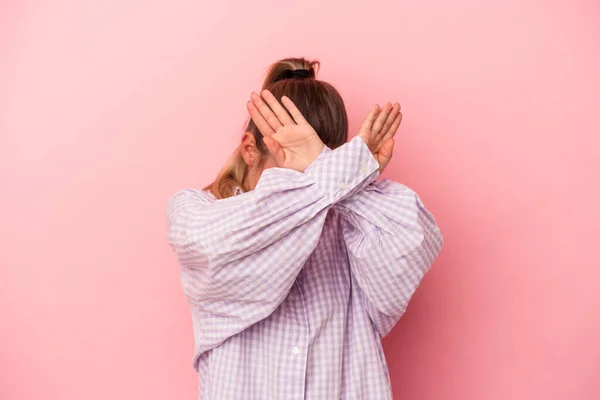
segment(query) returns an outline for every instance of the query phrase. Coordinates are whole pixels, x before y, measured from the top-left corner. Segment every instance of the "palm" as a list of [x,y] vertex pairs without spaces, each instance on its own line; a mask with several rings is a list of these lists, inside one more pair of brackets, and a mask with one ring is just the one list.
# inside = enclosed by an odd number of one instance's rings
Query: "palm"
[[275,142],[269,148],[272,153],[281,154],[281,157],[275,157],[278,162],[282,164],[280,167],[289,168],[299,170],[309,161],[305,159],[304,150],[312,144],[316,139],[320,140],[317,134],[310,125],[286,125],[278,129],[271,137]]
[[402,119],[402,115],[400,111],[400,104],[396,103],[393,107],[389,102],[381,110],[377,104],[372,108],[359,130],[358,135],[363,139],[376,160],[379,162],[381,173],[385,168],[391,159],[393,153],[394,137],[400,125]]
[[283,97],[282,101],[292,117],[286,111],[270,92],[263,90],[263,95],[268,104],[268,107],[258,96],[253,94],[252,101],[248,103],[248,109],[252,118],[263,137],[264,142],[280,167],[293,169],[299,171],[304,171],[316,157],[325,146],[313,128],[305,119],[290,99]]

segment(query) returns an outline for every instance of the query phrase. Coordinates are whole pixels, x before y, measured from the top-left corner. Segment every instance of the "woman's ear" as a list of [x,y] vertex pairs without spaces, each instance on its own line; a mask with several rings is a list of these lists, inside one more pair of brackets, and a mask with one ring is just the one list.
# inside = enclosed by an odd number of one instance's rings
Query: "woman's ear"
[[254,136],[251,132],[245,132],[242,138],[241,142],[240,151],[243,158],[246,163],[249,167],[255,165],[259,163],[261,159],[261,155],[256,144],[256,140]]

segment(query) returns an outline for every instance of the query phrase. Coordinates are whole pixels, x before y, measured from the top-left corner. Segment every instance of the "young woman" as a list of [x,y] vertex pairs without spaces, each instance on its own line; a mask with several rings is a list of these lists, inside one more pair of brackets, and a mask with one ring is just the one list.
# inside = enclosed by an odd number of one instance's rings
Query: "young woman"
[[283,59],[272,66],[260,96],[253,93],[247,107],[252,118],[236,152],[214,182],[203,190],[181,190],[170,199],[167,209],[170,244],[180,260],[182,285],[192,311],[195,342],[194,366],[199,372],[199,399],[277,399],[388,399],[392,398],[389,376],[381,342],[404,313],[409,300],[442,247],[442,237],[434,219],[414,191],[396,182],[376,179],[391,161],[394,137],[401,121],[400,104],[372,107],[356,137],[347,142],[348,121],[342,99],[332,86],[314,78],[318,63],[299,59]]

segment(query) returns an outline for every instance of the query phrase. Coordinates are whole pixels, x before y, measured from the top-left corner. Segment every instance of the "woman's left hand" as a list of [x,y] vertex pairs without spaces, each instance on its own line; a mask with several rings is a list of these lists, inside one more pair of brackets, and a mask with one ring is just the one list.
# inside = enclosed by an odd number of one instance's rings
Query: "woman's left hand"
[[399,102],[394,105],[388,102],[384,106],[382,110],[377,104],[372,108],[360,128],[358,134],[365,142],[373,155],[378,161],[380,166],[379,171],[382,172],[389,163],[393,155],[394,137],[400,125],[402,118],[401,108]]

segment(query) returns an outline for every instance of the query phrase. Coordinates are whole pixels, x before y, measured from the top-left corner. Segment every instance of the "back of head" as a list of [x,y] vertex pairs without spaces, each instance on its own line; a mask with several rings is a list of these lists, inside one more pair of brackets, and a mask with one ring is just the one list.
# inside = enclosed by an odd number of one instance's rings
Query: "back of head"
[[[262,89],[268,89],[280,102],[282,96],[286,96],[292,100],[307,121],[315,130],[325,145],[333,149],[346,143],[348,132],[348,119],[343,100],[337,90],[329,83],[315,79],[321,64],[317,61],[310,61],[303,58],[287,58],[274,63],[269,70]],[[248,171],[247,167],[238,149],[228,164],[223,169],[215,181],[204,189],[209,190],[218,198],[224,198],[232,196],[237,188],[241,188]],[[250,119],[246,131],[251,132],[255,138],[257,148],[262,154],[267,155],[268,150],[254,122]]]
[[[280,102],[283,95],[288,96],[292,100],[308,122],[315,130],[325,145],[333,149],[346,143],[348,132],[348,119],[344,103],[338,91],[331,84],[315,79],[321,64],[317,61],[310,61],[303,58],[287,58],[274,63],[269,70],[262,89],[268,89]],[[246,130],[254,134],[260,151],[266,153],[267,149],[262,140],[262,136],[251,119]],[[300,70],[308,71],[307,75],[297,76],[292,72]]]

